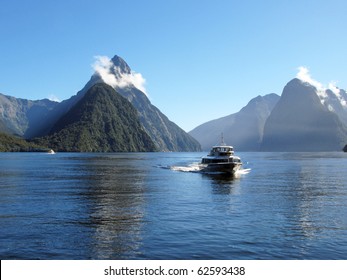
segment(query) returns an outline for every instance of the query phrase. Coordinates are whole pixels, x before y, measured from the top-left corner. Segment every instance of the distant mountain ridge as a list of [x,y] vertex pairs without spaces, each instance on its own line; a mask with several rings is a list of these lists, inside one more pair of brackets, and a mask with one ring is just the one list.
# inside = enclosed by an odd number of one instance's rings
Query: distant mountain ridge
[[188,133],[199,141],[203,150],[208,150],[214,145],[219,144],[221,134],[223,133],[225,142],[234,145],[237,150],[241,150],[255,151],[260,149],[263,135],[263,129],[267,118],[270,114],[273,108],[280,98],[277,94],[272,93],[264,96],[258,96],[254,98],[244,107],[239,112],[202,124]]
[[294,78],[284,88],[281,97],[273,94],[256,97],[237,113],[202,124],[189,132],[194,137],[201,143],[203,149],[207,150],[212,146],[218,144],[219,137],[223,132],[225,143],[235,145],[235,149],[242,151],[341,151],[347,142],[347,95],[345,90],[335,88],[327,89],[318,88],[307,82]]
[[59,103],[46,99],[34,101],[12,97],[4,94],[0,94],[0,131],[10,134],[22,136],[25,138],[29,138],[33,136],[37,133],[40,126],[44,124],[47,117],[50,113],[55,107]]

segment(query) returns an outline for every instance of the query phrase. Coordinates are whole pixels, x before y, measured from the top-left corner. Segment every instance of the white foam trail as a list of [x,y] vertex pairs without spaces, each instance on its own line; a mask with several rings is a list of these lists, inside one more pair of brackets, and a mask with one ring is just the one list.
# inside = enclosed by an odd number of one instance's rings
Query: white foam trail
[[240,175],[244,175],[250,173],[251,169],[249,168],[247,169],[240,169],[235,172],[235,174]]
[[248,169],[241,169],[237,170],[234,174],[234,178],[240,178],[244,175],[248,174],[251,170],[250,168]]
[[201,166],[197,163],[193,163],[187,166],[171,166],[170,169],[175,171],[186,172],[199,172],[201,170]]
[[[172,170],[174,171],[185,172],[199,172],[203,171],[204,168],[205,167],[198,163],[193,163],[187,166],[172,166],[168,168]],[[234,176],[237,177],[248,174],[251,170],[250,168],[246,169],[240,169],[235,172]],[[212,172],[209,174],[220,174],[217,172]]]

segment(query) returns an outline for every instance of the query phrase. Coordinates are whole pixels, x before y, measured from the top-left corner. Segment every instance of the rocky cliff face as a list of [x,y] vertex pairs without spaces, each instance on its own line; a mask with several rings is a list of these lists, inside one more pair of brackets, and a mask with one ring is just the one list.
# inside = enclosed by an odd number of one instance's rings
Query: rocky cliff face
[[267,151],[322,151],[341,150],[346,139],[347,132],[346,128],[336,113],[332,112],[322,103],[316,88],[310,84],[297,79],[292,79],[285,87],[279,101],[272,111],[265,124],[263,141],[261,149]]
[[44,125],[46,119],[49,114],[55,107],[59,103],[46,99],[34,101],[23,99],[16,98],[0,94],[0,131],[12,134],[21,136],[25,138],[29,138],[35,135],[42,125]]
[[336,114],[344,124],[347,124],[347,95],[345,90],[339,89],[336,88],[332,90],[330,89],[325,90],[324,92],[319,95],[320,97],[321,102],[324,106],[326,108],[330,111]]

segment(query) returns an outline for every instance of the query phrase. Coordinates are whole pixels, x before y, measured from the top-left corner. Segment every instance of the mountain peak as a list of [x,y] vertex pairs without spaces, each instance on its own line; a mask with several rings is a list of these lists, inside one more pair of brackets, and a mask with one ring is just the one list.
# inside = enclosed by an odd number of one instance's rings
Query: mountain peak
[[81,99],[87,91],[95,84],[100,82],[105,83],[112,87],[118,93],[129,101],[137,110],[140,121],[145,130],[155,143],[159,150],[168,151],[200,151],[200,144],[194,139],[166,117],[159,109],[152,105],[146,94],[145,84],[145,80],[141,74],[131,70],[127,63],[119,56],[116,55],[111,59],[106,56],[97,56],[96,61],[93,65],[95,72],[87,84],[78,94]]
[[284,88],[280,99],[274,108],[266,121],[264,128],[264,135],[262,145],[262,149],[266,151],[322,151],[339,150],[347,131],[336,114],[329,112],[320,99],[322,94],[321,89],[311,82],[296,78],[288,82]]
[[125,74],[129,74],[131,73],[131,69],[127,63],[126,63],[124,59],[117,55],[115,55],[111,60],[114,66],[115,67],[119,69],[120,73]]
[[293,100],[294,104],[297,100],[301,100],[306,99],[308,103],[309,102],[316,103],[320,103],[319,94],[318,96],[317,88],[313,85],[308,82],[302,80],[297,78],[293,79],[287,83],[283,90],[281,99],[286,100]]
[[307,87],[311,87],[315,89],[317,88],[314,85],[307,81],[303,80],[299,78],[294,78],[288,82],[286,86],[293,87],[300,87],[304,86]]
[[106,56],[95,56],[96,60],[93,66],[95,72],[83,90],[82,89],[83,94],[93,85],[99,82],[103,82],[111,86],[118,92],[122,94],[123,92],[128,90],[128,88],[136,88],[141,94],[147,95],[145,84],[146,80],[144,78],[141,74],[131,70],[128,64],[119,56],[115,55],[112,59]]

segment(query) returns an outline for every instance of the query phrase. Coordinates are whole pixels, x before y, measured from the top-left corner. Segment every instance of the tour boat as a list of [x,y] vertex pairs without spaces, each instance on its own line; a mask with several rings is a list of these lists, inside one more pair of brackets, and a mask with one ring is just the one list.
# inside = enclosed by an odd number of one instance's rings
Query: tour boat
[[222,137],[222,143],[217,146],[213,146],[209,154],[203,157],[201,161],[202,172],[205,172],[233,174],[242,167],[242,163],[240,157],[234,155],[234,151],[233,147],[225,144]]

